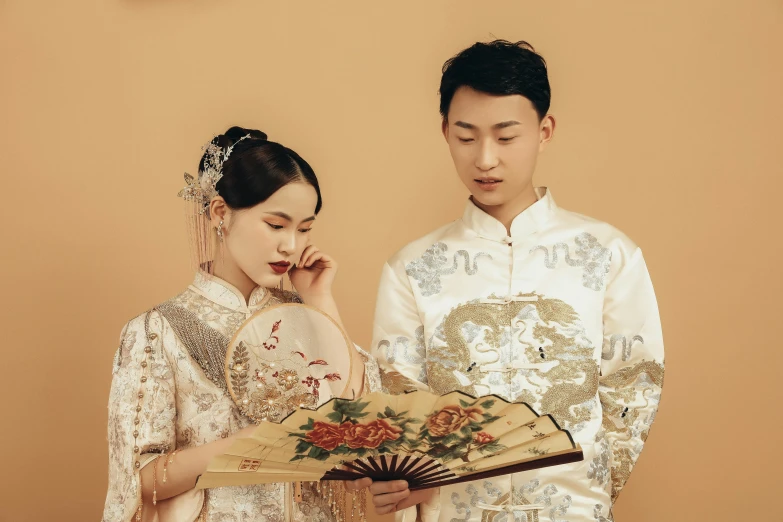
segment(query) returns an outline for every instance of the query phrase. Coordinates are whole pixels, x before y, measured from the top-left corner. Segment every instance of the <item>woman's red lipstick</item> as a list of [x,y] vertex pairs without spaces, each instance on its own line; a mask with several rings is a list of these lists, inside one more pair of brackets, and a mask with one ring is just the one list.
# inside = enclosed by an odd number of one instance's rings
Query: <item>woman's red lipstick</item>
[[275,263],[268,263],[275,273],[282,275],[287,272],[290,266],[290,263],[286,261],[280,261]]

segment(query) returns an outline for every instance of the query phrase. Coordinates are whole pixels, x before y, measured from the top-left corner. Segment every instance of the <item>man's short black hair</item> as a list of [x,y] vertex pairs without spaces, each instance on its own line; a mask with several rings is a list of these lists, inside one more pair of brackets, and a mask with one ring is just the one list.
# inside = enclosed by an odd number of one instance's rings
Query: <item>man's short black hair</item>
[[551,94],[545,59],[535,52],[534,48],[524,40],[514,43],[504,40],[495,40],[487,43],[479,42],[455,55],[444,64],[440,88],[440,112],[444,120],[448,119],[449,108],[455,92],[461,87],[469,87],[477,91],[494,95],[520,95],[530,100],[538,113],[539,119],[543,119],[549,110]]

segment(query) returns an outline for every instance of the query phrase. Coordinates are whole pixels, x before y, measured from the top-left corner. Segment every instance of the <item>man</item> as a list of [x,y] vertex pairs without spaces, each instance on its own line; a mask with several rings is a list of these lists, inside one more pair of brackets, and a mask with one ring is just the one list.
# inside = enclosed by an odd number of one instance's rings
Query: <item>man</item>
[[383,268],[378,297],[372,348],[381,365],[384,386],[392,393],[425,388],[441,395],[458,389],[475,396],[495,394],[507,400],[528,402],[539,414],[550,413],[584,450],[584,462],[411,493],[403,481],[374,483],[370,488],[377,513],[404,512],[406,522],[414,522],[416,505],[423,520],[516,520],[541,521],[612,520],[611,509],[640,453],[656,413],[663,381],[663,342],[656,300],[642,253],[632,241],[610,225],[558,208],[549,189],[533,187],[536,160],[554,135],[555,119],[549,114],[550,90],[545,61],[528,43],[498,40],[469,47],[445,63],[440,87],[442,130],[459,176],[472,195],[461,218],[413,242],[394,255]]

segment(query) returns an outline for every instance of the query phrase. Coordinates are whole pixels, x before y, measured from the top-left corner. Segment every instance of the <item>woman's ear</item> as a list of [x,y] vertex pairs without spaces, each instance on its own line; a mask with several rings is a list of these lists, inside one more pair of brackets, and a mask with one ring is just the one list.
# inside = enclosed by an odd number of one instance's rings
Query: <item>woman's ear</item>
[[217,196],[211,200],[209,206],[209,213],[211,225],[216,228],[222,220],[225,228],[227,225],[226,221],[229,209],[224,199],[220,196]]

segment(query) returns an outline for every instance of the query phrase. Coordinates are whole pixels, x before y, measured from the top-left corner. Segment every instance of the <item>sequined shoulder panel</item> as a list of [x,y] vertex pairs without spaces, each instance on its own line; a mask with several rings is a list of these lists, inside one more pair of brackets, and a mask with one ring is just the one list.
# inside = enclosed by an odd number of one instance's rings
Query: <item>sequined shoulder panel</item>
[[192,358],[197,362],[204,372],[208,379],[224,391],[228,391],[224,371],[225,357],[230,340],[225,336],[205,323],[194,313],[170,301],[155,307],[167,321]]
[[295,292],[285,290],[281,290],[276,288],[270,288],[268,290],[271,296],[270,305],[274,304],[287,303],[298,303],[303,304],[303,301],[299,294]]

